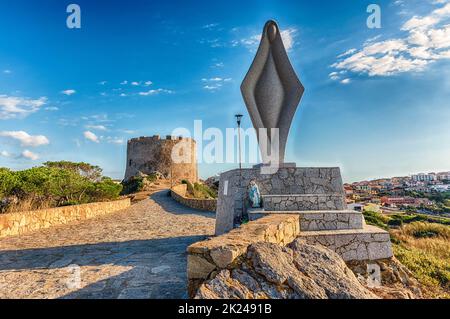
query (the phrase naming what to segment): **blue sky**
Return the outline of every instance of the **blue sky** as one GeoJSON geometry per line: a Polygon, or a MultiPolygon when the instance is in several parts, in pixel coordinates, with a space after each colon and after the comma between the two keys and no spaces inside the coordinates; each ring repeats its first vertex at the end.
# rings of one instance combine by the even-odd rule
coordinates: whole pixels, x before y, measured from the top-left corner
{"type": "MultiPolygon", "coordinates": [[[[329,1],[122,1],[0,0],[0,166],[23,170],[49,160],[85,161],[102,166],[107,175],[121,179],[124,173],[127,139],[137,136],[170,134],[177,127],[193,128],[194,120],[203,120],[203,127],[234,127],[233,113],[244,113],[243,127],[252,127],[239,90],[240,84],[254,57],[262,28],[266,20],[274,19],[279,23],[291,61],[306,90],[293,122],[287,148],[287,160],[296,162],[298,166],[341,166],[345,181],[407,174],[424,171],[450,170],[450,0],[368,1],[361,0],[329,1]],[[81,6],[82,29],[66,28],[66,6],[75,2],[81,6]],[[367,7],[372,2],[381,6],[382,29],[369,29],[366,25],[367,7]]],[[[201,177],[207,177],[236,165],[200,164],[201,177]]]]}

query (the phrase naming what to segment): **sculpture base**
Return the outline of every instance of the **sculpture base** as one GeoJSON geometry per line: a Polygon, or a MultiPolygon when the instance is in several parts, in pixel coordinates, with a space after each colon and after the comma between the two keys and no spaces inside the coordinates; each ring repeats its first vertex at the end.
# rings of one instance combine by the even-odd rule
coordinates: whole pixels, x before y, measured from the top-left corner
{"type": "MultiPolygon", "coordinates": [[[[248,187],[251,180],[255,180],[259,188],[263,201],[264,207],[264,197],[270,195],[292,195],[292,201],[306,197],[302,195],[313,195],[311,196],[305,196],[311,201],[311,207],[325,207],[335,210],[342,210],[347,208],[345,202],[345,195],[341,176],[339,168],[302,168],[296,167],[290,163],[283,163],[288,166],[279,167],[274,174],[266,174],[261,166],[241,170],[237,169],[221,173],[216,214],[216,236],[227,232],[241,224],[243,220],[248,219],[247,210],[251,207],[248,197],[248,187]]],[[[277,198],[270,202],[276,207],[280,206],[277,198]]],[[[290,196],[280,196],[282,199],[286,197],[286,202],[291,203],[290,196]]],[[[272,198],[266,197],[267,201],[272,198]]]]}
{"type": "Polygon", "coordinates": [[[240,225],[245,220],[255,220],[268,215],[279,214],[294,214],[299,215],[299,236],[311,244],[321,244],[338,253],[345,261],[356,260],[374,260],[392,257],[392,249],[388,232],[376,227],[366,225],[361,212],[348,210],[345,200],[345,195],[339,168],[310,168],[280,167],[273,175],[262,174],[261,166],[257,166],[251,169],[233,170],[221,174],[220,181],[216,215],[216,236],[225,233],[240,225]],[[248,186],[251,180],[255,180],[260,190],[262,201],[262,207],[257,209],[253,208],[248,200],[248,186]]]}

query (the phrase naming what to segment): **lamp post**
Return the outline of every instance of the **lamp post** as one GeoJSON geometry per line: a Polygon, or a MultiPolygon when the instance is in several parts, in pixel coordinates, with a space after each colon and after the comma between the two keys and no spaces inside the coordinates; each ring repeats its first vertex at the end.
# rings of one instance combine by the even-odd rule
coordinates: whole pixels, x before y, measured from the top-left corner
{"type": "Polygon", "coordinates": [[[242,114],[236,114],[235,117],[237,122],[238,130],[238,137],[239,155],[239,169],[242,170],[241,150],[241,133],[240,135],[241,129],[241,120],[243,116],[242,114]]]}
{"type": "MultiPolygon", "coordinates": [[[[241,122],[243,115],[241,114],[236,114],[235,116],[238,128],[238,137],[239,157],[239,173],[240,175],[239,186],[242,187],[242,168],[241,149],[241,122]]],[[[242,190],[241,193],[241,206],[242,212],[241,219],[243,218],[244,214],[244,191],[246,190],[242,190]]]]}

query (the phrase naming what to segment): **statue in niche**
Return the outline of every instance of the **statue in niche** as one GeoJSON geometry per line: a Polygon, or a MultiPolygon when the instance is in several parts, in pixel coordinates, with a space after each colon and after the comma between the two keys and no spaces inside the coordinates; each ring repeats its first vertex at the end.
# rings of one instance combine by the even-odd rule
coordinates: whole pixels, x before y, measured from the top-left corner
{"type": "Polygon", "coordinates": [[[250,181],[249,189],[248,193],[252,208],[260,208],[261,206],[261,197],[258,185],[257,185],[255,180],[251,180],[253,181],[250,181]]]}

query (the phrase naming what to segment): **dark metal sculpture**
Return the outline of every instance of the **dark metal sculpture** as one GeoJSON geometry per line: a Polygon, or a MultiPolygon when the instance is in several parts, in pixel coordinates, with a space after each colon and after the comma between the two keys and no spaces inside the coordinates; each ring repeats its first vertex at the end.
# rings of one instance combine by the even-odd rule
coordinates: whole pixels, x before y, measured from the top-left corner
{"type": "MultiPolygon", "coordinates": [[[[269,151],[273,142],[271,138],[272,131],[275,127],[279,129],[279,163],[284,163],[285,148],[291,124],[293,118],[304,91],[304,88],[297,76],[290,62],[285,49],[278,26],[275,21],[269,20],[264,27],[259,47],[253,62],[246,76],[241,85],[241,91],[252,121],[253,125],[256,130],[260,147],[263,145],[261,139],[264,137],[260,134],[259,129],[263,128],[267,129],[267,133],[268,139],[267,144],[269,151]]],[[[262,151],[263,163],[269,163],[269,157],[262,151]]]]}

